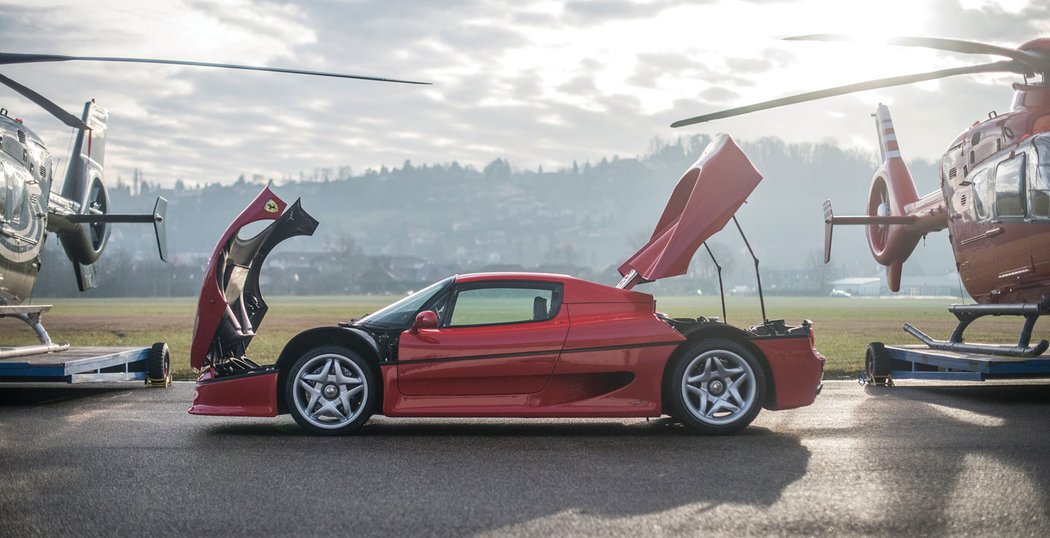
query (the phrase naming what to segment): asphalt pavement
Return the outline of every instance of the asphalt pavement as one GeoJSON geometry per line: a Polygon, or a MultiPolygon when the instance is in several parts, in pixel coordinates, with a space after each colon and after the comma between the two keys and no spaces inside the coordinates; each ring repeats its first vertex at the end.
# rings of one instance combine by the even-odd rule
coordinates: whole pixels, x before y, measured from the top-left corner
{"type": "Polygon", "coordinates": [[[188,416],[193,384],[177,383],[170,389],[0,386],[0,535],[151,535],[301,536],[616,535],[1050,535],[1050,385],[997,384],[934,386],[860,387],[854,382],[829,382],[814,406],[796,410],[762,413],[745,433],[727,437],[697,436],[666,420],[372,419],[356,437],[324,438],[306,435],[287,415],[272,420],[188,416]]]}

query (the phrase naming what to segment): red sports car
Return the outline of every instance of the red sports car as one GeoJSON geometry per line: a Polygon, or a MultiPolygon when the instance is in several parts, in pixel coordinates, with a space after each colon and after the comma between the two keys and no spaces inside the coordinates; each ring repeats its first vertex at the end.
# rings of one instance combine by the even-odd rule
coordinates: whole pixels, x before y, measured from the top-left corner
{"type": "Polygon", "coordinates": [[[653,296],[630,289],[637,284],[685,273],[693,253],[711,235],[722,228],[762,178],[730,138],[718,137],[679,181],[650,242],[620,268],[624,278],[615,288],[563,275],[527,273],[491,273],[451,276],[361,319],[308,330],[290,340],[274,365],[261,366],[247,358],[246,350],[267,309],[259,290],[259,267],[274,245],[292,236],[312,234],[317,224],[297,202],[289,207],[266,188],[231,225],[220,240],[210,262],[199,301],[190,362],[200,373],[190,413],[206,415],[273,416],[287,412],[306,430],[320,434],[354,433],[372,415],[429,417],[656,417],[666,414],[701,432],[728,433],[746,427],[763,407],[776,410],[809,405],[820,391],[824,359],[813,347],[813,331],[808,321],[794,328],[776,320],[744,330],[710,318],[670,318],[657,312],[653,296]],[[264,219],[276,220],[253,238],[238,237],[241,227],[264,219]]]}

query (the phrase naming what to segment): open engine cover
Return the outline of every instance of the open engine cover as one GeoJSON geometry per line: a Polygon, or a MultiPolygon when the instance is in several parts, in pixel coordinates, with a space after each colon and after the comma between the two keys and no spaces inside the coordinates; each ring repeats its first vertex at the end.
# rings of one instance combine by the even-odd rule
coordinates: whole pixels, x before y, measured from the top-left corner
{"type": "Polygon", "coordinates": [[[242,358],[268,308],[259,289],[259,272],[266,257],[278,243],[295,236],[312,235],[319,223],[302,208],[299,199],[289,207],[267,187],[256,197],[223,234],[210,259],[205,275],[199,300],[190,357],[191,366],[198,369],[224,358],[242,358]],[[239,233],[243,227],[261,220],[275,220],[268,227],[250,238],[242,238],[239,233]]]}

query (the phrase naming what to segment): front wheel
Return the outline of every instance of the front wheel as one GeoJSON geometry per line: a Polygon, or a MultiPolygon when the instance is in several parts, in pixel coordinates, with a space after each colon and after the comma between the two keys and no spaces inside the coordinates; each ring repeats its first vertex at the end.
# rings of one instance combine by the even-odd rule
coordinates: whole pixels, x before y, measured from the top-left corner
{"type": "Polygon", "coordinates": [[[669,388],[673,415],[678,421],[703,433],[716,434],[731,433],[742,429],[752,422],[761,409],[766,393],[764,372],[759,362],[752,353],[737,343],[722,339],[713,339],[697,343],[682,355],[675,366],[669,388]]]}
{"type": "Polygon", "coordinates": [[[290,414],[299,425],[311,433],[326,435],[344,435],[352,433],[367,421],[370,416],[377,390],[375,377],[369,364],[355,352],[339,347],[320,347],[308,351],[293,364],[286,379],[285,392],[290,414]]]}

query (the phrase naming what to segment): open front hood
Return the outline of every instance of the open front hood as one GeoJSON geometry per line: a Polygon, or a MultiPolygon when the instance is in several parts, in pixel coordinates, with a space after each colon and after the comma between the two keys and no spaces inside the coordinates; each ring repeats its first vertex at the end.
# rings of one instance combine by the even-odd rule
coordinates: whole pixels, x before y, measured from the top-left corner
{"type": "Polygon", "coordinates": [[[290,208],[267,187],[258,195],[224,232],[214,250],[206,270],[199,299],[190,356],[191,366],[197,370],[222,358],[241,359],[268,309],[259,289],[259,272],[265,258],[277,244],[291,237],[302,235],[312,235],[319,223],[303,210],[298,199],[290,208]],[[239,233],[245,225],[264,220],[274,220],[271,224],[253,237],[241,238],[239,233]]]}
{"type": "Polygon", "coordinates": [[[685,274],[694,253],[709,237],[723,228],[758,184],[762,177],[749,160],[729,136],[723,134],[716,137],[707,147],[696,162],[684,174],[677,184],[649,242],[618,269],[623,278],[618,287],[628,289],[637,284],[663,278],[685,274]]]}

